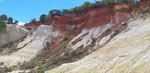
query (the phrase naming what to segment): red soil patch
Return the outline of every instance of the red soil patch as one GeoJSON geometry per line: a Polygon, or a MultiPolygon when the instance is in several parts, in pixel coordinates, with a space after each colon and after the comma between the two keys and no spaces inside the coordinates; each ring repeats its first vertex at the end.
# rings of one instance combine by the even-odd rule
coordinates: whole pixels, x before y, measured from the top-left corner
{"type": "MultiPolygon", "coordinates": [[[[53,25],[55,31],[56,30],[58,29],[62,32],[60,33],[67,34],[73,34],[81,32],[81,30],[87,28],[85,29],[90,29],[94,27],[100,26],[102,27],[107,24],[112,24],[114,28],[115,27],[122,23],[120,22],[126,21],[130,18],[130,14],[139,7],[146,6],[150,6],[150,0],[142,0],[142,1],[136,4],[132,3],[124,4],[105,5],[94,7],[78,12],[74,13],[67,14],[63,16],[55,16],[49,19],[45,22],[44,23],[44,24],[49,25],[53,25]],[[75,16],[72,18],[70,18],[70,16],[75,16]],[[70,30],[69,28],[70,26],[70,30]]],[[[29,23],[24,26],[25,28],[38,26],[42,24],[41,22],[35,22],[33,23],[29,23]]]]}

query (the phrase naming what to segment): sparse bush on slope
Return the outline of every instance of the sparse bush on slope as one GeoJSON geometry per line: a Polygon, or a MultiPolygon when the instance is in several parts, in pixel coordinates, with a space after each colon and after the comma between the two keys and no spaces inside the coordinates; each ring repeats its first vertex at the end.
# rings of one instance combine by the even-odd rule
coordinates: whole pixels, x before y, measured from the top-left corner
{"type": "Polygon", "coordinates": [[[69,38],[69,36],[64,36],[64,37],[63,41],[67,41],[69,38]]]}
{"type": "Polygon", "coordinates": [[[0,33],[2,33],[6,31],[6,24],[2,21],[0,21],[0,33]]]}

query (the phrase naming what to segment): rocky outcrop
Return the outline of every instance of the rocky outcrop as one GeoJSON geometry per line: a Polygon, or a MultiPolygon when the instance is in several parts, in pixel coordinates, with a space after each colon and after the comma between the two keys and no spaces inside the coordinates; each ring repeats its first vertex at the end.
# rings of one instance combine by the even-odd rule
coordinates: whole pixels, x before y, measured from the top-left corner
{"type": "Polygon", "coordinates": [[[22,42],[18,45],[18,48],[22,48],[21,49],[9,55],[1,56],[0,58],[0,62],[3,62],[4,63],[3,66],[9,66],[7,67],[17,65],[18,63],[22,63],[28,61],[29,61],[35,57],[36,57],[37,54],[41,52],[40,51],[45,47],[46,40],[47,41],[52,38],[55,37],[60,36],[60,35],[58,31],[56,32],[53,31],[52,26],[41,25],[41,26],[38,27],[38,28],[32,36],[28,36],[28,38],[27,38],[22,42]]]}
{"type": "Polygon", "coordinates": [[[150,19],[149,17],[150,15],[146,15],[146,16],[147,17],[143,18],[136,17],[136,19],[130,19],[129,22],[127,29],[122,32],[118,35],[113,38],[110,42],[103,47],[99,49],[91,54],[80,60],[76,62],[64,64],[58,67],[48,71],[45,72],[48,73],[149,73],[150,71],[150,49],[150,42],[149,44],[150,38],[150,28],[150,19]]]}
{"type": "MultiPolygon", "coordinates": [[[[44,22],[45,24],[49,25],[53,25],[53,26],[56,30],[58,29],[62,32],[60,33],[68,34],[72,34],[72,35],[76,33],[78,34],[78,33],[82,32],[82,29],[90,29],[98,27],[102,27],[106,25],[107,24],[112,24],[112,25],[114,28],[120,24],[124,21],[127,21],[130,17],[131,12],[135,10],[136,6],[137,5],[132,3],[130,4],[122,4],[106,5],[102,5],[87,9],[79,12],[71,13],[61,16],[55,16],[48,19],[44,22]],[[71,18],[70,17],[70,16],[75,16],[71,18]]],[[[32,22],[30,23],[25,25],[24,27],[27,28],[38,26],[43,23],[39,22],[32,22]]]]}
{"type": "MultiPolygon", "coordinates": [[[[149,25],[150,20],[149,15],[143,15],[148,13],[149,9],[148,5],[150,4],[148,0],[143,0],[139,3],[133,4],[134,3],[122,4],[118,3],[113,5],[104,5],[98,6],[84,10],[80,12],[73,13],[67,14],[63,16],[55,16],[43,22],[47,25],[42,25],[41,26],[42,22],[33,22],[25,25],[25,28],[32,29],[38,29],[32,34],[34,35],[29,35],[25,38],[23,42],[19,43],[17,48],[21,48],[21,49],[9,55],[5,55],[0,57],[0,63],[5,63],[1,66],[13,66],[24,62],[30,63],[34,62],[36,66],[35,72],[30,73],[38,73],[41,71],[46,71],[46,73],[140,73],[140,71],[147,73],[150,71],[149,66],[149,60],[150,62],[149,53],[149,48],[150,44],[147,42],[150,41],[149,34],[150,30],[147,28],[150,28],[150,23],[149,25]],[[51,41],[48,47],[46,44],[47,41],[51,41]],[[47,49],[42,50],[45,46],[47,49]],[[142,4],[146,4],[144,8],[142,4]]],[[[24,63],[22,66],[27,63],[24,63]]]]}
{"type": "Polygon", "coordinates": [[[10,42],[14,42],[24,37],[28,34],[28,30],[25,29],[19,26],[13,24],[9,24],[8,26],[7,24],[6,33],[0,33],[0,46],[4,45],[10,42]]]}

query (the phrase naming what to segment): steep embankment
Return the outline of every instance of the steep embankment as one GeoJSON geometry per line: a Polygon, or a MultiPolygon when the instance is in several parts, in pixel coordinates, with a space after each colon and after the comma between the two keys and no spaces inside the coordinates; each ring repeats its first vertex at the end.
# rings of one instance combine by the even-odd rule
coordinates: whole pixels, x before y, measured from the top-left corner
{"type": "Polygon", "coordinates": [[[150,53],[150,42],[149,44],[150,38],[150,17],[149,13],[148,15],[145,15],[145,17],[134,17],[137,19],[130,19],[129,22],[127,29],[112,39],[108,44],[96,51],[82,59],[76,62],[65,64],[46,72],[47,73],[142,73],[149,73],[150,71],[150,53]]]}
{"type": "Polygon", "coordinates": [[[122,23],[123,21],[126,22],[130,17],[131,12],[135,10],[137,5],[137,4],[130,3],[128,4],[118,4],[108,5],[104,5],[98,6],[84,10],[79,12],[71,13],[61,16],[55,16],[48,19],[46,20],[48,21],[42,22],[32,22],[28,24],[27,24],[23,27],[28,28],[32,27],[35,28],[42,24],[53,25],[53,28],[57,30],[58,29],[62,32],[60,33],[66,34],[70,34],[68,35],[72,34],[71,35],[80,33],[82,30],[83,29],[91,29],[97,27],[101,26],[99,27],[103,28],[106,24],[111,24],[113,28],[114,28],[122,23]]]}
{"type": "MultiPolygon", "coordinates": [[[[118,63],[118,61],[123,61],[119,59],[121,58],[115,55],[117,54],[120,55],[120,52],[124,52],[128,47],[133,46],[128,44],[131,39],[131,38],[126,38],[127,40],[126,42],[125,39],[121,39],[117,41],[118,38],[113,38],[117,35],[121,33],[121,34],[125,34],[125,31],[130,33],[129,29],[134,29],[130,27],[132,26],[131,22],[135,22],[134,21],[130,19],[136,16],[140,16],[141,18],[141,23],[146,21],[142,21],[145,12],[147,12],[147,6],[149,6],[150,2],[149,0],[142,0],[141,2],[134,4],[132,3],[124,4],[104,5],[92,8],[79,12],[75,13],[67,14],[63,16],[55,16],[47,20],[44,24],[51,25],[53,30],[53,32],[57,30],[63,35],[60,36],[50,40],[48,41],[51,41],[50,44],[49,48],[43,49],[43,50],[39,56],[38,54],[37,60],[33,60],[39,68],[39,69],[36,70],[48,70],[58,66],[64,63],[69,62],[76,61],[80,59],[94,51],[98,49],[101,49],[102,51],[106,51],[104,53],[108,51],[109,53],[103,55],[104,58],[101,59],[97,58],[102,53],[98,50],[99,54],[98,53],[94,53],[85,58],[80,61],[77,62],[72,64],[63,65],[49,72],[57,71],[55,72],[58,73],[63,72],[67,72],[69,73],[74,71],[75,67],[79,65],[80,63],[81,67],[77,68],[77,72],[75,71],[77,73],[78,73],[86,68],[85,72],[82,73],[86,73],[86,70],[90,72],[94,72],[94,68],[96,67],[95,71],[100,71],[96,68],[100,66],[105,68],[107,68],[100,64],[104,64],[112,61],[111,58],[114,59],[118,57],[117,61],[114,61],[114,63],[118,63]],[[69,38],[66,42],[62,40],[66,37],[63,36],[65,35],[69,36],[69,38]],[[126,46],[129,46],[125,49],[118,49],[121,48],[122,48],[122,44],[127,44],[126,46]],[[118,50],[118,52],[114,53],[115,51],[113,45],[117,46],[116,52],[118,50]],[[120,46],[114,44],[112,43],[120,44],[120,46]],[[84,60],[88,60],[87,62],[83,61],[84,60]],[[92,57],[93,55],[97,57],[92,57]],[[66,67],[68,65],[69,69],[66,67]],[[108,49],[108,48],[112,48],[113,49],[108,49]],[[96,58],[95,60],[92,58],[96,58]],[[138,13],[142,12],[141,13],[141,14],[138,13]],[[110,42],[109,43],[109,44],[106,43],[110,42]],[[100,62],[97,61],[100,60],[100,62]],[[72,16],[74,17],[69,17],[72,16]],[[104,63],[99,63],[102,62],[104,63]],[[88,66],[91,65],[90,67],[88,66]],[[92,69],[91,71],[89,70],[92,69]]],[[[42,22],[33,22],[35,23],[30,23],[25,25],[25,28],[35,28],[42,24],[40,23],[42,22]]],[[[137,27],[142,25],[138,24],[137,27]]],[[[139,37],[136,38],[142,38],[143,36],[139,37]]],[[[144,34],[145,31],[141,32],[144,34]]],[[[130,59],[130,57],[126,59],[130,59]]],[[[108,66],[110,65],[112,64],[108,64],[108,66]]],[[[139,28],[134,27],[137,29],[139,28]]],[[[130,43],[133,44],[134,46],[134,43],[130,43]]],[[[134,37],[136,36],[131,37],[133,38],[134,37]]],[[[134,47],[133,50],[135,50],[134,47]]],[[[133,49],[128,50],[129,51],[133,49]]],[[[105,69],[104,72],[106,72],[105,69]]],[[[138,40],[141,41],[143,40],[138,40]]],[[[134,57],[135,53],[133,56],[134,57]]],[[[133,61],[128,61],[131,62],[133,61]]]]}
{"type": "MultiPolygon", "coordinates": [[[[9,55],[5,55],[0,57],[0,62],[4,64],[0,66],[14,66],[19,65],[15,68],[24,67],[20,69],[30,69],[34,70],[30,73],[38,73],[41,71],[47,71],[47,73],[101,73],[105,72],[116,73],[120,72],[125,73],[129,72],[133,73],[134,69],[139,68],[143,65],[149,66],[148,62],[150,58],[147,58],[149,50],[148,47],[149,46],[148,41],[150,40],[149,35],[149,24],[150,18],[144,15],[150,11],[149,7],[150,1],[148,0],[143,0],[139,3],[133,4],[134,3],[123,4],[105,5],[99,6],[85,10],[80,12],[67,14],[63,16],[55,16],[49,19],[43,24],[47,24],[41,26],[42,22],[37,22],[26,24],[24,28],[38,28],[32,35],[28,35],[23,42],[21,42],[17,47],[22,49],[9,55]],[[68,62],[73,62],[73,63],[68,64],[68,62]],[[24,63],[24,61],[27,62],[28,63],[24,63]],[[73,61],[78,61],[74,63],[73,61]]],[[[144,71],[149,70],[147,66],[144,71]]],[[[149,16],[149,14],[146,15],[149,16]]]]}
{"type": "Polygon", "coordinates": [[[51,26],[41,25],[36,31],[33,35],[30,36],[30,35],[22,42],[20,44],[19,43],[17,48],[21,48],[21,49],[9,55],[5,55],[0,57],[0,62],[4,64],[1,66],[7,66],[7,67],[16,65],[21,64],[24,62],[29,61],[35,57],[36,57],[36,55],[40,52],[43,47],[44,49],[45,43],[49,38],[49,40],[53,37],[59,36],[57,34],[57,32],[52,32],[51,26]]]}
{"type": "Polygon", "coordinates": [[[9,24],[8,26],[7,24],[6,31],[5,33],[0,33],[0,46],[2,46],[11,42],[14,42],[24,37],[28,34],[28,30],[25,29],[13,24],[9,24]]]}

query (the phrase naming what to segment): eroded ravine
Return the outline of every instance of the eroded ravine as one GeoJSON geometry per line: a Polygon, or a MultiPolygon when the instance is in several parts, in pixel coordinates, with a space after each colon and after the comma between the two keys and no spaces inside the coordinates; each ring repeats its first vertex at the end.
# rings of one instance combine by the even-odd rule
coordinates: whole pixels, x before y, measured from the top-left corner
{"type": "Polygon", "coordinates": [[[150,15],[148,15],[145,20],[143,18],[132,20],[129,22],[129,26],[128,27],[125,31],[121,33],[111,40],[108,44],[96,51],[82,59],[76,62],[71,63],[67,64],[64,64],[58,67],[46,72],[47,73],[149,73],[150,71],[149,66],[150,68],[150,42],[149,44],[150,38],[150,23],[150,19],[148,16],[150,15]]]}

